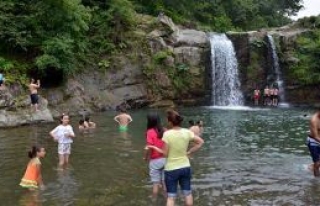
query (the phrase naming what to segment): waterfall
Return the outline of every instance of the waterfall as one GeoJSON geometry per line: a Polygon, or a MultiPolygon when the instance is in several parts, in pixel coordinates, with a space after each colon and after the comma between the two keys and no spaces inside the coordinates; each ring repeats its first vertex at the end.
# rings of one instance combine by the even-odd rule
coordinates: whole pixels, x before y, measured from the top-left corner
{"type": "Polygon", "coordinates": [[[268,34],[267,36],[269,45],[270,45],[272,61],[272,72],[273,72],[275,76],[275,80],[274,81],[276,84],[278,88],[279,92],[279,97],[281,102],[284,103],[285,101],[285,95],[283,82],[282,78],[282,74],[280,70],[279,61],[274,40],[272,36],[268,34]]]}
{"type": "Polygon", "coordinates": [[[243,105],[243,96],[240,87],[241,85],[238,76],[238,65],[235,51],[232,43],[225,34],[217,34],[211,33],[209,37],[211,46],[211,55],[212,77],[212,96],[211,101],[213,105],[218,106],[239,106],[243,105]]]}

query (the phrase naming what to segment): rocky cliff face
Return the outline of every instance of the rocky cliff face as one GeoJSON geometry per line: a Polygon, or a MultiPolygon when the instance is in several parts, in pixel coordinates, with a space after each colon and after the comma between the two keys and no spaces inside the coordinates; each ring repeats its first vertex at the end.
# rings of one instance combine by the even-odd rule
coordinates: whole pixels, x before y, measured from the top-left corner
{"type": "Polygon", "coordinates": [[[205,32],[180,28],[173,23],[171,19],[161,15],[158,19],[150,18],[154,29],[149,32],[145,25],[140,25],[140,30],[134,31],[139,34],[136,41],[141,41],[141,48],[135,48],[135,55],[128,53],[106,58],[106,62],[111,63],[106,70],[98,67],[87,68],[85,71],[70,78],[61,86],[57,88],[43,88],[39,90],[41,97],[40,106],[40,112],[35,113],[30,111],[30,102],[27,90],[20,85],[9,86],[0,98],[0,105],[2,109],[0,113],[0,127],[4,127],[21,125],[36,121],[43,121],[48,122],[53,121],[53,117],[57,117],[64,112],[73,115],[81,115],[97,111],[115,109],[119,106],[124,106],[130,108],[137,108],[145,106],[155,107],[172,106],[179,104],[189,105],[202,104],[209,96],[210,92],[206,84],[209,71],[210,45],[205,32]]]}
{"type": "Polygon", "coordinates": [[[320,98],[315,94],[310,94],[310,90],[315,89],[315,86],[303,87],[296,85],[295,81],[287,77],[290,72],[290,66],[300,60],[292,56],[292,49],[294,49],[295,41],[297,37],[309,31],[308,30],[300,28],[295,25],[291,25],[271,30],[265,30],[246,32],[228,32],[227,34],[234,44],[236,51],[239,64],[240,73],[242,86],[242,90],[246,98],[246,104],[252,104],[252,93],[255,88],[263,89],[267,85],[271,86],[275,81],[275,75],[273,70],[270,46],[268,42],[267,35],[271,35],[275,39],[277,51],[279,59],[279,63],[283,76],[283,80],[285,84],[286,101],[291,104],[295,105],[308,104],[315,104],[320,98]]]}
{"type": "MultiPolygon", "coordinates": [[[[211,79],[210,52],[210,42],[205,32],[182,28],[174,24],[171,19],[165,16],[160,16],[156,19],[148,16],[149,25],[138,25],[136,33],[137,48],[126,53],[121,53],[105,59],[108,64],[103,70],[98,66],[93,66],[78,74],[71,77],[61,86],[57,88],[40,88],[41,102],[40,112],[34,113],[30,111],[30,101],[26,89],[21,85],[8,85],[5,90],[1,90],[0,103],[0,127],[16,126],[38,121],[50,122],[55,117],[59,116],[63,111],[73,115],[83,115],[91,112],[115,109],[119,106],[124,106],[130,108],[137,108],[146,106],[155,107],[171,107],[176,104],[189,105],[197,105],[204,104],[210,100],[211,79]]],[[[252,90],[257,87],[261,89],[273,81],[269,51],[266,36],[271,34],[276,39],[281,67],[285,78],[290,70],[290,65],[298,60],[291,55],[290,51],[294,46],[296,37],[308,31],[292,27],[283,27],[268,31],[266,30],[247,32],[228,32],[227,35],[234,44],[239,64],[241,83],[246,99],[246,104],[250,104],[252,100],[252,90]]],[[[307,88],[295,84],[294,80],[283,78],[286,84],[287,102],[295,104],[314,103],[320,99],[316,92],[312,92],[316,88],[311,86],[307,88]]]]}

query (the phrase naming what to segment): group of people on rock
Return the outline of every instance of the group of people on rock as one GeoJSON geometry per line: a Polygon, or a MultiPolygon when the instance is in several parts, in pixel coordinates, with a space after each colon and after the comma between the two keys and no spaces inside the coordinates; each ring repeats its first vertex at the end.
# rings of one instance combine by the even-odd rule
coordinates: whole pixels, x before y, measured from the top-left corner
{"type": "MultiPolygon", "coordinates": [[[[200,149],[204,142],[201,137],[203,130],[203,122],[199,121],[196,123],[189,121],[191,127],[189,129],[180,127],[184,118],[176,111],[170,110],[166,112],[167,124],[166,128],[162,126],[159,114],[155,112],[150,112],[147,116],[147,124],[145,136],[146,140],[146,144],[144,150],[144,160],[148,162],[150,179],[153,185],[152,192],[154,201],[162,189],[167,199],[167,206],[174,206],[177,195],[179,185],[184,196],[186,205],[193,205],[193,199],[191,187],[191,168],[189,159],[193,153],[200,149]]],[[[54,141],[58,142],[58,155],[59,159],[58,170],[64,170],[69,162],[69,157],[71,153],[71,145],[75,136],[72,126],[69,123],[70,120],[68,114],[62,114],[59,125],[49,132],[54,141]]],[[[20,186],[32,190],[45,188],[42,178],[41,171],[41,158],[45,157],[46,153],[45,148],[40,146],[33,146],[28,153],[30,160],[28,164],[24,175],[20,182],[20,186]]],[[[128,126],[132,120],[131,116],[127,113],[125,109],[121,109],[120,113],[113,119],[119,123],[119,131],[124,132],[128,130],[128,126]]],[[[97,125],[88,118],[84,118],[79,125],[79,131],[86,131],[87,128],[95,128],[97,125]]]]}
{"type": "Polygon", "coordinates": [[[278,106],[279,102],[279,90],[277,86],[270,87],[270,89],[268,85],[263,89],[263,95],[261,95],[261,92],[259,88],[256,88],[253,93],[253,95],[254,105],[257,106],[261,104],[265,106],[278,106]]]}

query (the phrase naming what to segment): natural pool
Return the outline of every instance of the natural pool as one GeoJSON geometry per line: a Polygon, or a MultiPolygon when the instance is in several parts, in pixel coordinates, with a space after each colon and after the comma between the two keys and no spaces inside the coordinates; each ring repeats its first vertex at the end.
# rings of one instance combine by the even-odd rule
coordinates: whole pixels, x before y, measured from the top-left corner
{"type": "MultiPolygon", "coordinates": [[[[315,111],[311,109],[250,109],[230,110],[205,107],[196,107],[192,108],[183,108],[179,110],[185,118],[185,127],[188,119],[205,120],[205,131],[203,137],[205,141],[204,147],[191,159],[193,170],[193,180],[195,204],[201,206],[214,205],[320,205],[320,180],[315,179],[310,171],[305,168],[311,161],[305,143],[306,134],[308,129],[308,119],[303,114],[311,114],[315,111]]],[[[70,169],[62,172],[56,170],[57,162],[57,145],[49,137],[48,133],[57,124],[38,124],[11,129],[1,130],[0,137],[0,205],[9,206],[25,206],[29,205],[58,206],[62,205],[89,206],[98,205],[137,206],[164,205],[164,199],[160,198],[157,203],[150,203],[151,186],[148,180],[148,172],[147,165],[142,159],[147,110],[131,111],[134,120],[130,127],[128,134],[119,133],[113,118],[116,112],[107,112],[92,116],[91,119],[97,123],[98,127],[94,133],[83,135],[78,134],[73,145],[70,169]],[[35,142],[39,142],[47,148],[47,156],[42,160],[43,178],[47,188],[36,196],[31,195],[18,186],[28,160],[26,153],[29,148],[35,142]]],[[[71,121],[76,131],[79,117],[72,117],[71,121]]],[[[184,205],[180,198],[178,205],[184,205]]]]}

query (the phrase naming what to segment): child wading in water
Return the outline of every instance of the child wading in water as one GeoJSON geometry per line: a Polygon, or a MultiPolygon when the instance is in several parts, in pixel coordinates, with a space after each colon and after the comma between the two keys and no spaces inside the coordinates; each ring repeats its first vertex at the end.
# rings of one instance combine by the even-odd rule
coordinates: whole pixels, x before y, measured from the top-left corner
{"type": "Polygon", "coordinates": [[[31,150],[28,153],[29,158],[31,158],[27,166],[27,168],[23,177],[21,180],[20,185],[21,186],[30,190],[37,189],[40,187],[40,189],[44,189],[44,185],[42,180],[41,169],[41,165],[40,158],[44,157],[46,153],[44,148],[43,147],[39,147],[33,146],[31,150]]]}
{"type": "Polygon", "coordinates": [[[73,143],[73,139],[75,136],[73,129],[71,125],[69,125],[69,116],[64,114],[63,114],[61,118],[61,124],[54,129],[50,132],[50,136],[53,137],[54,140],[58,142],[58,150],[59,160],[58,169],[61,169],[69,163],[69,156],[71,153],[71,144],[73,143]]]}
{"type": "Polygon", "coordinates": [[[155,201],[161,188],[165,191],[164,180],[164,167],[166,160],[166,159],[163,154],[153,149],[148,147],[148,146],[153,147],[153,146],[157,147],[161,149],[164,145],[164,142],[161,140],[164,132],[164,128],[162,127],[159,115],[155,113],[150,113],[147,117],[147,122],[146,143],[147,145],[145,149],[146,151],[144,159],[148,161],[149,161],[149,172],[150,178],[153,184],[153,198],[155,201]]]}

